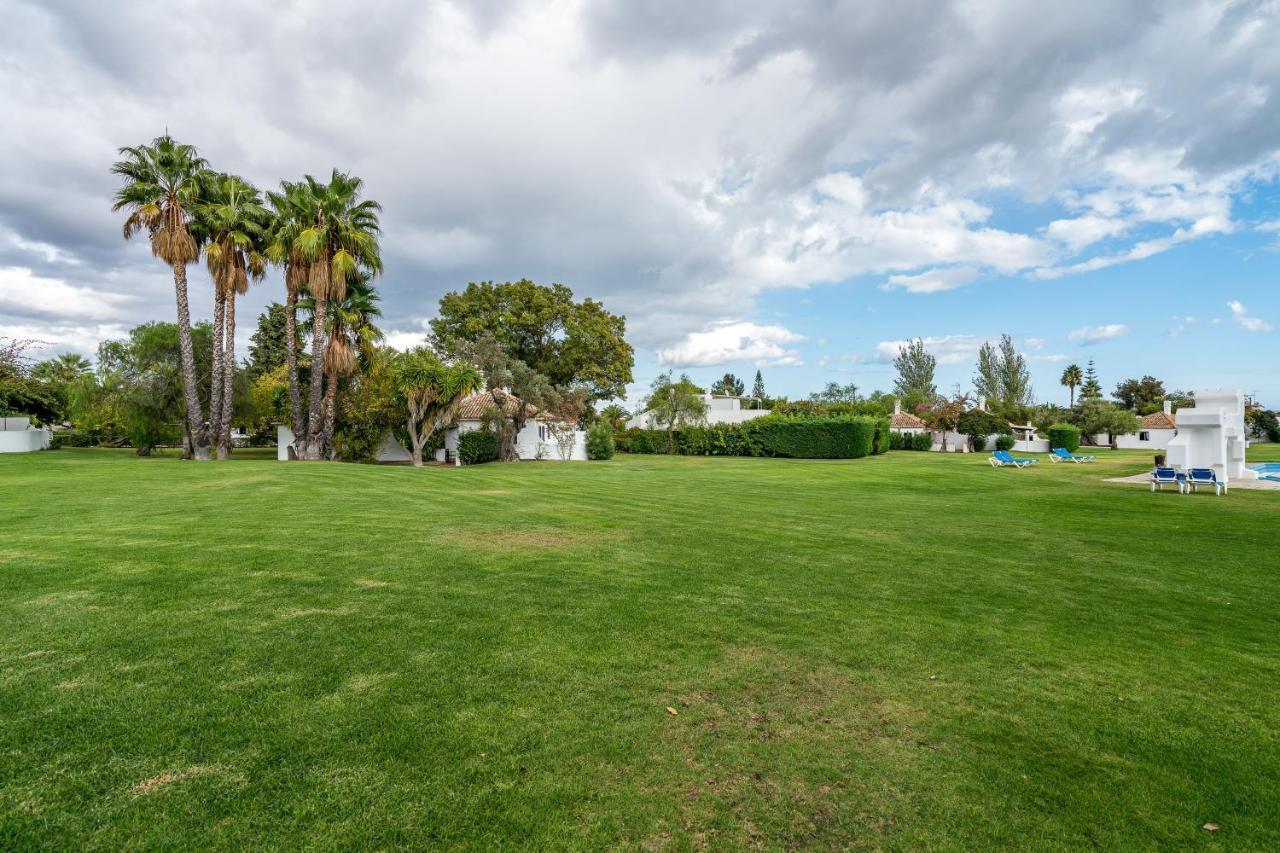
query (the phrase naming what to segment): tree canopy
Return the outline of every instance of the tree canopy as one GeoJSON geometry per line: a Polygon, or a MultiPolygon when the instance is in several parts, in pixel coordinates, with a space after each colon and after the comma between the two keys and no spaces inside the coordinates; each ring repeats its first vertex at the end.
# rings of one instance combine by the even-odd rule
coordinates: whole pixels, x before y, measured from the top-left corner
{"type": "Polygon", "coordinates": [[[1113,398],[1123,407],[1134,410],[1140,415],[1150,414],[1160,410],[1166,393],[1163,383],[1154,377],[1148,375],[1138,379],[1131,378],[1123,381],[1117,385],[1113,393],[1113,398]]]}
{"type": "Polygon", "coordinates": [[[922,339],[917,338],[899,347],[899,353],[893,362],[898,374],[894,386],[895,393],[905,397],[912,396],[931,401],[937,397],[937,390],[934,380],[937,359],[926,351],[922,339]]]}
{"type": "Polygon", "coordinates": [[[986,341],[979,350],[976,375],[973,380],[976,392],[1002,408],[1030,405],[1032,399],[1029,371],[1024,356],[1018,352],[1010,335],[1004,333],[997,347],[986,341]]]}
{"type": "Polygon", "coordinates": [[[450,292],[441,299],[438,317],[431,321],[431,338],[436,350],[455,358],[487,335],[492,336],[510,355],[561,388],[573,386],[585,387],[590,401],[622,396],[631,379],[635,352],[625,340],[625,317],[609,313],[600,302],[588,298],[575,302],[572,290],[563,284],[543,285],[524,279],[514,282],[497,283],[490,281],[471,283],[462,292],[450,292]]]}
{"type": "Polygon", "coordinates": [[[732,373],[726,373],[711,386],[711,393],[721,395],[742,397],[745,392],[745,383],[732,373]]]}

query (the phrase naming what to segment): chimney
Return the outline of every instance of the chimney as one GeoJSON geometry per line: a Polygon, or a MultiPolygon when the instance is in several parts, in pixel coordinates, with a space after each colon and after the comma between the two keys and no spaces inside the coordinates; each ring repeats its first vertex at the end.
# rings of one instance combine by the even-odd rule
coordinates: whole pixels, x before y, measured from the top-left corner
{"type": "Polygon", "coordinates": [[[1163,406],[1163,410],[1166,415],[1172,415],[1172,401],[1168,400],[1165,400],[1163,406]]]}
{"type": "Polygon", "coordinates": [[[894,403],[894,415],[901,414],[901,403],[899,398],[895,398],[894,403]]]}

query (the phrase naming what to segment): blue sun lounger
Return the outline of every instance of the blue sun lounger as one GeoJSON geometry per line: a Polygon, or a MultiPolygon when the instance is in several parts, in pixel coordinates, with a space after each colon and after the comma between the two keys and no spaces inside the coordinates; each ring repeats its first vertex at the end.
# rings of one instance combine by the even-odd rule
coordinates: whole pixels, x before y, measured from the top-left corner
{"type": "Polygon", "coordinates": [[[989,461],[992,467],[1002,467],[1007,465],[1011,465],[1017,468],[1023,468],[1034,464],[1039,460],[1012,457],[1007,451],[997,450],[993,454],[989,461]]]}
{"type": "Polygon", "coordinates": [[[1080,463],[1096,461],[1096,456],[1092,455],[1078,454],[1072,453],[1063,448],[1052,448],[1050,458],[1053,462],[1064,461],[1068,461],[1080,463]]]}
{"type": "Polygon", "coordinates": [[[1226,484],[1218,479],[1213,469],[1193,468],[1187,474],[1185,480],[1185,488],[1196,492],[1200,486],[1213,487],[1217,496],[1227,492],[1226,484]]]}
{"type": "Polygon", "coordinates": [[[1180,493],[1184,491],[1185,487],[1184,478],[1174,468],[1168,467],[1157,467],[1152,473],[1150,482],[1152,492],[1163,489],[1163,485],[1173,485],[1177,487],[1180,493]]]}

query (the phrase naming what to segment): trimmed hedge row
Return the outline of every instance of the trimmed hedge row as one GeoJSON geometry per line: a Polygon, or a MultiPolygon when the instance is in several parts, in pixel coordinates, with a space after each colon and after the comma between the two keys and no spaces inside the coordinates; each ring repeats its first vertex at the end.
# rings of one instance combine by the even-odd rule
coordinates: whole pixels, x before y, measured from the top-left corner
{"type": "Polygon", "coordinates": [[[890,431],[888,445],[890,450],[928,451],[932,449],[933,441],[932,434],[928,432],[904,433],[890,431]]]}
{"type": "Polygon", "coordinates": [[[463,465],[479,464],[493,461],[498,458],[499,448],[499,437],[497,433],[489,430],[477,430],[462,433],[458,439],[458,456],[463,465]]]}
{"type": "Polygon", "coordinates": [[[1064,448],[1069,452],[1074,453],[1080,447],[1080,430],[1077,426],[1066,423],[1057,423],[1050,426],[1046,431],[1051,448],[1064,448]]]}
{"type": "Polygon", "coordinates": [[[702,427],[689,427],[672,433],[670,449],[665,431],[633,429],[615,435],[615,447],[622,452],[649,454],[673,452],[680,455],[698,455],[807,458],[856,458],[889,450],[892,438],[888,419],[859,416],[823,418],[803,418],[780,416],[767,416],[737,424],[719,424],[702,427]]]}

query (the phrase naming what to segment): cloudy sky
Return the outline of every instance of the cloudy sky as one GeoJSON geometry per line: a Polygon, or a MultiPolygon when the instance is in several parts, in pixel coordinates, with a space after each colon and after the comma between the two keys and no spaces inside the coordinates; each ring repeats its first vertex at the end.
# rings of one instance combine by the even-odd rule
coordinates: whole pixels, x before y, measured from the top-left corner
{"type": "MultiPolygon", "coordinates": [[[[147,141],[166,129],[224,169],[264,186],[337,167],[357,173],[384,207],[385,325],[394,344],[416,343],[441,294],[479,279],[561,281],[627,315],[639,389],[668,366],[702,379],[762,369],[770,392],[802,395],[829,381],[889,388],[897,342],[920,335],[941,361],[940,385],[968,384],[978,345],[1007,331],[1030,358],[1038,399],[1066,400],[1057,378],[1066,362],[1095,359],[1106,388],[1128,375],[1155,374],[1171,387],[1238,386],[1280,407],[1280,8],[1275,2],[999,2],[668,0],[621,2],[72,2],[0,0],[0,336],[41,338],[51,351],[84,351],[146,319],[173,318],[172,279],[142,244],[122,241],[109,168],[119,146],[147,141]]],[[[254,287],[248,312],[283,296],[277,276],[254,287]]],[[[203,269],[192,272],[196,313],[212,311],[203,269]]]]}

